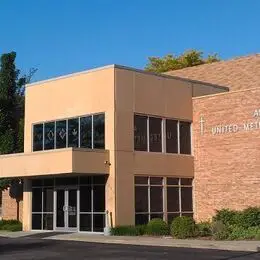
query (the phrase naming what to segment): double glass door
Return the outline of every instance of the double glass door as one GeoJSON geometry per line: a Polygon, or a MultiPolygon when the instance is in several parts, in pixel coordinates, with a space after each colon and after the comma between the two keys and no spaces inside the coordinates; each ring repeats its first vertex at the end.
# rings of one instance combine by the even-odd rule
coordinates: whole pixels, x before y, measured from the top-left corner
{"type": "Polygon", "coordinates": [[[60,188],[56,189],[56,230],[73,231],[77,231],[78,227],[78,189],[76,188],[60,188]]]}

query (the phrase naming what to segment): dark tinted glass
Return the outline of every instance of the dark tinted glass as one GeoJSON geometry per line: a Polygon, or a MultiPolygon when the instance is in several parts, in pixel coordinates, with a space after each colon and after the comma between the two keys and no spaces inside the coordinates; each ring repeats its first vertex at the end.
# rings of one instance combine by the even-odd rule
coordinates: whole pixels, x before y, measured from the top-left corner
{"type": "Polygon", "coordinates": [[[66,128],[67,122],[68,121],[65,120],[61,121],[57,121],[56,124],[56,148],[65,148],[66,146],[67,130],[66,128]]]}
{"type": "Polygon", "coordinates": [[[79,145],[79,120],[77,117],[76,119],[72,119],[68,120],[68,147],[78,147],[79,145]]]}
{"type": "Polygon", "coordinates": [[[80,118],[80,147],[85,148],[92,148],[92,116],[87,116],[89,117],[84,117],[80,118]]]}
{"type": "Polygon", "coordinates": [[[190,125],[192,125],[188,122],[180,122],[180,153],[183,154],[191,154],[191,138],[190,125]]]}
{"type": "Polygon", "coordinates": [[[162,150],[162,142],[161,127],[162,129],[161,123],[161,119],[159,118],[154,118],[150,117],[149,120],[149,146],[150,152],[161,152],[162,150]]]}
{"type": "Polygon", "coordinates": [[[178,212],[180,211],[179,206],[179,188],[177,187],[167,187],[167,211],[170,212],[178,212]]]}
{"type": "Polygon", "coordinates": [[[163,219],[163,213],[159,214],[160,213],[154,213],[150,215],[150,220],[154,219],[155,218],[163,219]]]}
{"type": "Polygon", "coordinates": [[[167,180],[167,185],[179,185],[179,178],[174,178],[168,177],[167,180]]]}
{"type": "Polygon", "coordinates": [[[83,177],[84,176],[80,177],[80,185],[91,185],[92,181],[92,176],[85,176],[83,177]]]}
{"type": "Polygon", "coordinates": [[[193,211],[192,202],[192,188],[190,187],[182,187],[181,190],[181,205],[182,211],[193,211]]]}
{"type": "Polygon", "coordinates": [[[142,186],[136,186],[135,189],[135,212],[148,212],[148,187],[142,186]]]}
{"type": "Polygon", "coordinates": [[[80,231],[91,231],[92,222],[91,220],[92,218],[90,214],[80,214],[80,231]]]}
{"type": "Polygon", "coordinates": [[[40,214],[32,214],[32,229],[34,230],[38,230],[42,229],[42,215],[40,214]]]}
{"type": "Polygon", "coordinates": [[[57,178],[55,179],[55,183],[58,187],[58,185],[77,185],[78,183],[78,178],[76,177],[59,177],[61,178],[57,178]]]}
{"type": "Polygon", "coordinates": [[[162,185],[163,178],[161,177],[150,177],[150,184],[153,185],[162,185]]]}
{"type": "Polygon", "coordinates": [[[32,212],[42,212],[42,189],[40,188],[33,188],[32,191],[32,212]]]}
{"type": "Polygon", "coordinates": [[[136,176],[135,177],[135,184],[147,184],[148,186],[148,177],[136,176]]]}
{"type": "Polygon", "coordinates": [[[178,122],[175,120],[166,120],[166,152],[169,153],[178,153],[178,143],[177,126],[178,122]]]}
{"type": "Polygon", "coordinates": [[[150,187],[150,212],[162,212],[163,210],[163,198],[162,187],[161,187],[153,186],[155,187],[150,187]]]}
{"type": "Polygon", "coordinates": [[[93,139],[94,145],[93,143],[94,148],[100,149],[104,149],[105,147],[105,118],[104,114],[99,114],[101,115],[94,115],[93,118],[93,129],[94,141],[93,139]]]}
{"type": "Polygon", "coordinates": [[[43,214],[43,230],[53,230],[53,214],[43,214]]]}
{"type": "Polygon", "coordinates": [[[51,188],[44,188],[43,191],[43,212],[53,212],[53,189],[51,188]]]}
{"type": "Polygon", "coordinates": [[[93,186],[93,211],[96,212],[104,212],[105,210],[105,186],[93,186]]]}
{"type": "Polygon", "coordinates": [[[91,212],[91,186],[81,186],[80,189],[80,211],[83,212],[91,212]]]}
{"type": "Polygon", "coordinates": [[[178,217],[181,215],[178,213],[169,213],[168,215],[167,213],[168,223],[169,224],[171,224],[174,218],[178,217]]]}
{"type": "Polygon", "coordinates": [[[103,175],[99,176],[93,176],[93,184],[105,184],[107,179],[107,176],[103,175]]]}
{"type": "Polygon", "coordinates": [[[135,224],[138,225],[143,225],[148,223],[149,219],[149,215],[147,214],[136,214],[135,217],[135,224]]]}
{"type": "Polygon", "coordinates": [[[182,216],[190,217],[193,218],[193,213],[182,213],[182,216]]]}
{"type": "Polygon", "coordinates": [[[38,151],[43,150],[43,124],[38,124],[33,126],[33,151],[38,151]]]}
{"type": "Polygon", "coordinates": [[[181,185],[190,185],[191,187],[192,183],[192,178],[182,178],[181,181],[181,185]]]}
{"type": "Polygon", "coordinates": [[[47,179],[43,179],[43,183],[45,183],[42,185],[47,186],[54,186],[54,178],[45,178],[47,179]]]}
{"type": "Polygon", "coordinates": [[[43,184],[43,180],[41,179],[33,179],[32,182],[32,187],[37,186],[42,186],[43,184]]]}
{"type": "Polygon", "coordinates": [[[93,217],[93,231],[96,232],[103,232],[104,230],[105,223],[105,219],[104,214],[94,214],[93,217]]]}
{"type": "Polygon", "coordinates": [[[145,116],[134,115],[134,149],[138,151],[147,151],[147,117],[145,116]]]}
{"type": "Polygon", "coordinates": [[[44,148],[45,150],[54,149],[55,130],[55,123],[53,122],[49,122],[51,123],[45,123],[44,128],[44,148]]]}

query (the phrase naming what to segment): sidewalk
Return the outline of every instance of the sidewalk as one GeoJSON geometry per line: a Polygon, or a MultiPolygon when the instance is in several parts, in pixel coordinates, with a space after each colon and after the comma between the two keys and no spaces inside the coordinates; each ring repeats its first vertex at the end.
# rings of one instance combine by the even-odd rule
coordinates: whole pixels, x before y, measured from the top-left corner
{"type": "Polygon", "coordinates": [[[170,237],[161,238],[153,237],[142,237],[120,236],[108,236],[92,234],[76,233],[68,233],[70,234],[65,234],[53,236],[48,238],[49,239],[79,241],[95,243],[102,243],[125,244],[131,245],[154,246],[177,247],[191,248],[214,249],[220,250],[241,251],[248,251],[253,252],[260,251],[260,241],[223,241],[201,240],[183,240],[173,239],[170,237]]]}

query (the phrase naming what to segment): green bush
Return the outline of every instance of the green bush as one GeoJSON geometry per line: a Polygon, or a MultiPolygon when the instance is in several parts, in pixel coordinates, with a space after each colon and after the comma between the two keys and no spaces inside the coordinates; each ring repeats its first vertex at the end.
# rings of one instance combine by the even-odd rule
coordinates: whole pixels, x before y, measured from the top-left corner
{"type": "Polygon", "coordinates": [[[138,226],[134,226],[128,225],[130,226],[121,226],[115,227],[111,229],[111,235],[116,236],[136,236],[143,235],[145,231],[145,226],[143,225],[138,226]]]}
{"type": "Polygon", "coordinates": [[[260,207],[249,207],[241,212],[240,224],[239,222],[238,224],[245,228],[254,227],[260,227],[260,207]]]}
{"type": "Polygon", "coordinates": [[[1,220],[0,223],[0,230],[13,231],[11,232],[17,231],[21,231],[22,229],[22,223],[20,221],[14,220],[1,220]]]}
{"type": "Polygon", "coordinates": [[[167,223],[161,219],[159,218],[153,218],[147,225],[145,231],[146,234],[149,235],[158,236],[162,236],[169,235],[169,227],[167,223]]]}
{"type": "Polygon", "coordinates": [[[228,238],[230,234],[230,231],[227,225],[226,225],[221,221],[214,221],[212,224],[212,234],[214,239],[217,240],[224,240],[228,238]]]}
{"type": "Polygon", "coordinates": [[[233,240],[240,240],[251,239],[255,239],[260,232],[260,227],[252,227],[246,228],[239,226],[232,226],[230,229],[231,231],[228,237],[228,239],[233,240]]]}
{"type": "Polygon", "coordinates": [[[221,209],[223,210],[218,210],[213,218],[213,222],[220,221],[225,225],[238,225],[240,221],[241,217],[241,212],[233,210],[227,209],[221,209]]]}
{"type": "Polygon", "coordinates": [[[260,231],[258,231],[255,237],[255,239],[260,241],[260,231]]]}
{"type": "Polygon", "coordinates": [[[209,222],[201,222],[196,224],[196,235],[201,237],[205,237],[213,235],[212,234],[212,230],[211,223],[209,222]]]}
{"type": "Polygon", "coordinates": [[[174,237],[182,239],[195,236],[196,232],[196,228],[194,220],[190,217],[183,216],[181,217],[176,217],[173,221],[171,225],[171,235],[174,237]]]}

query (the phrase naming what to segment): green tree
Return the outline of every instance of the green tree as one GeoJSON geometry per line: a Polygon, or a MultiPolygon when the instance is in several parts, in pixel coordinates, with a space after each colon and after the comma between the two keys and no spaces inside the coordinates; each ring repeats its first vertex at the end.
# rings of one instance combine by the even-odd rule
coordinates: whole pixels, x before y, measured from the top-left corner
{"type": "MultiPolygon", "coordinates": [[[[9,53],[3,54],[0,58],[0,154],[7,154],[19,152],[23,152],[23,139],[24,117],[24,94],[25,84],[29,82],[31,78],[36,71],[36,69],[31,69],[28,75],[20,76],[20,70],[17,69],[15,64],[16,54],[14,51],[9,53]]],[[[0,180],[0,190],[5,189],[13,183],[11,182],[17,183],[17,180],[13,180],[5,178],[0,180]]]]}
{"type": "Polygon", "coordinates": [[[217,54],[209,55],[205,58],[203,56],[203,52],[195,50],[187,50],[189,51],[185,51],[182,55],[177,56],[170,54],[169,54],[161,58],[159,57],[149,57],[148,59],[149,61],[145,68],[145,70],[152,72],[160,73],[167,72],[172,70],[176,70],[184,68],[189,67],[220,61],[220,59],[217,54]]]}

